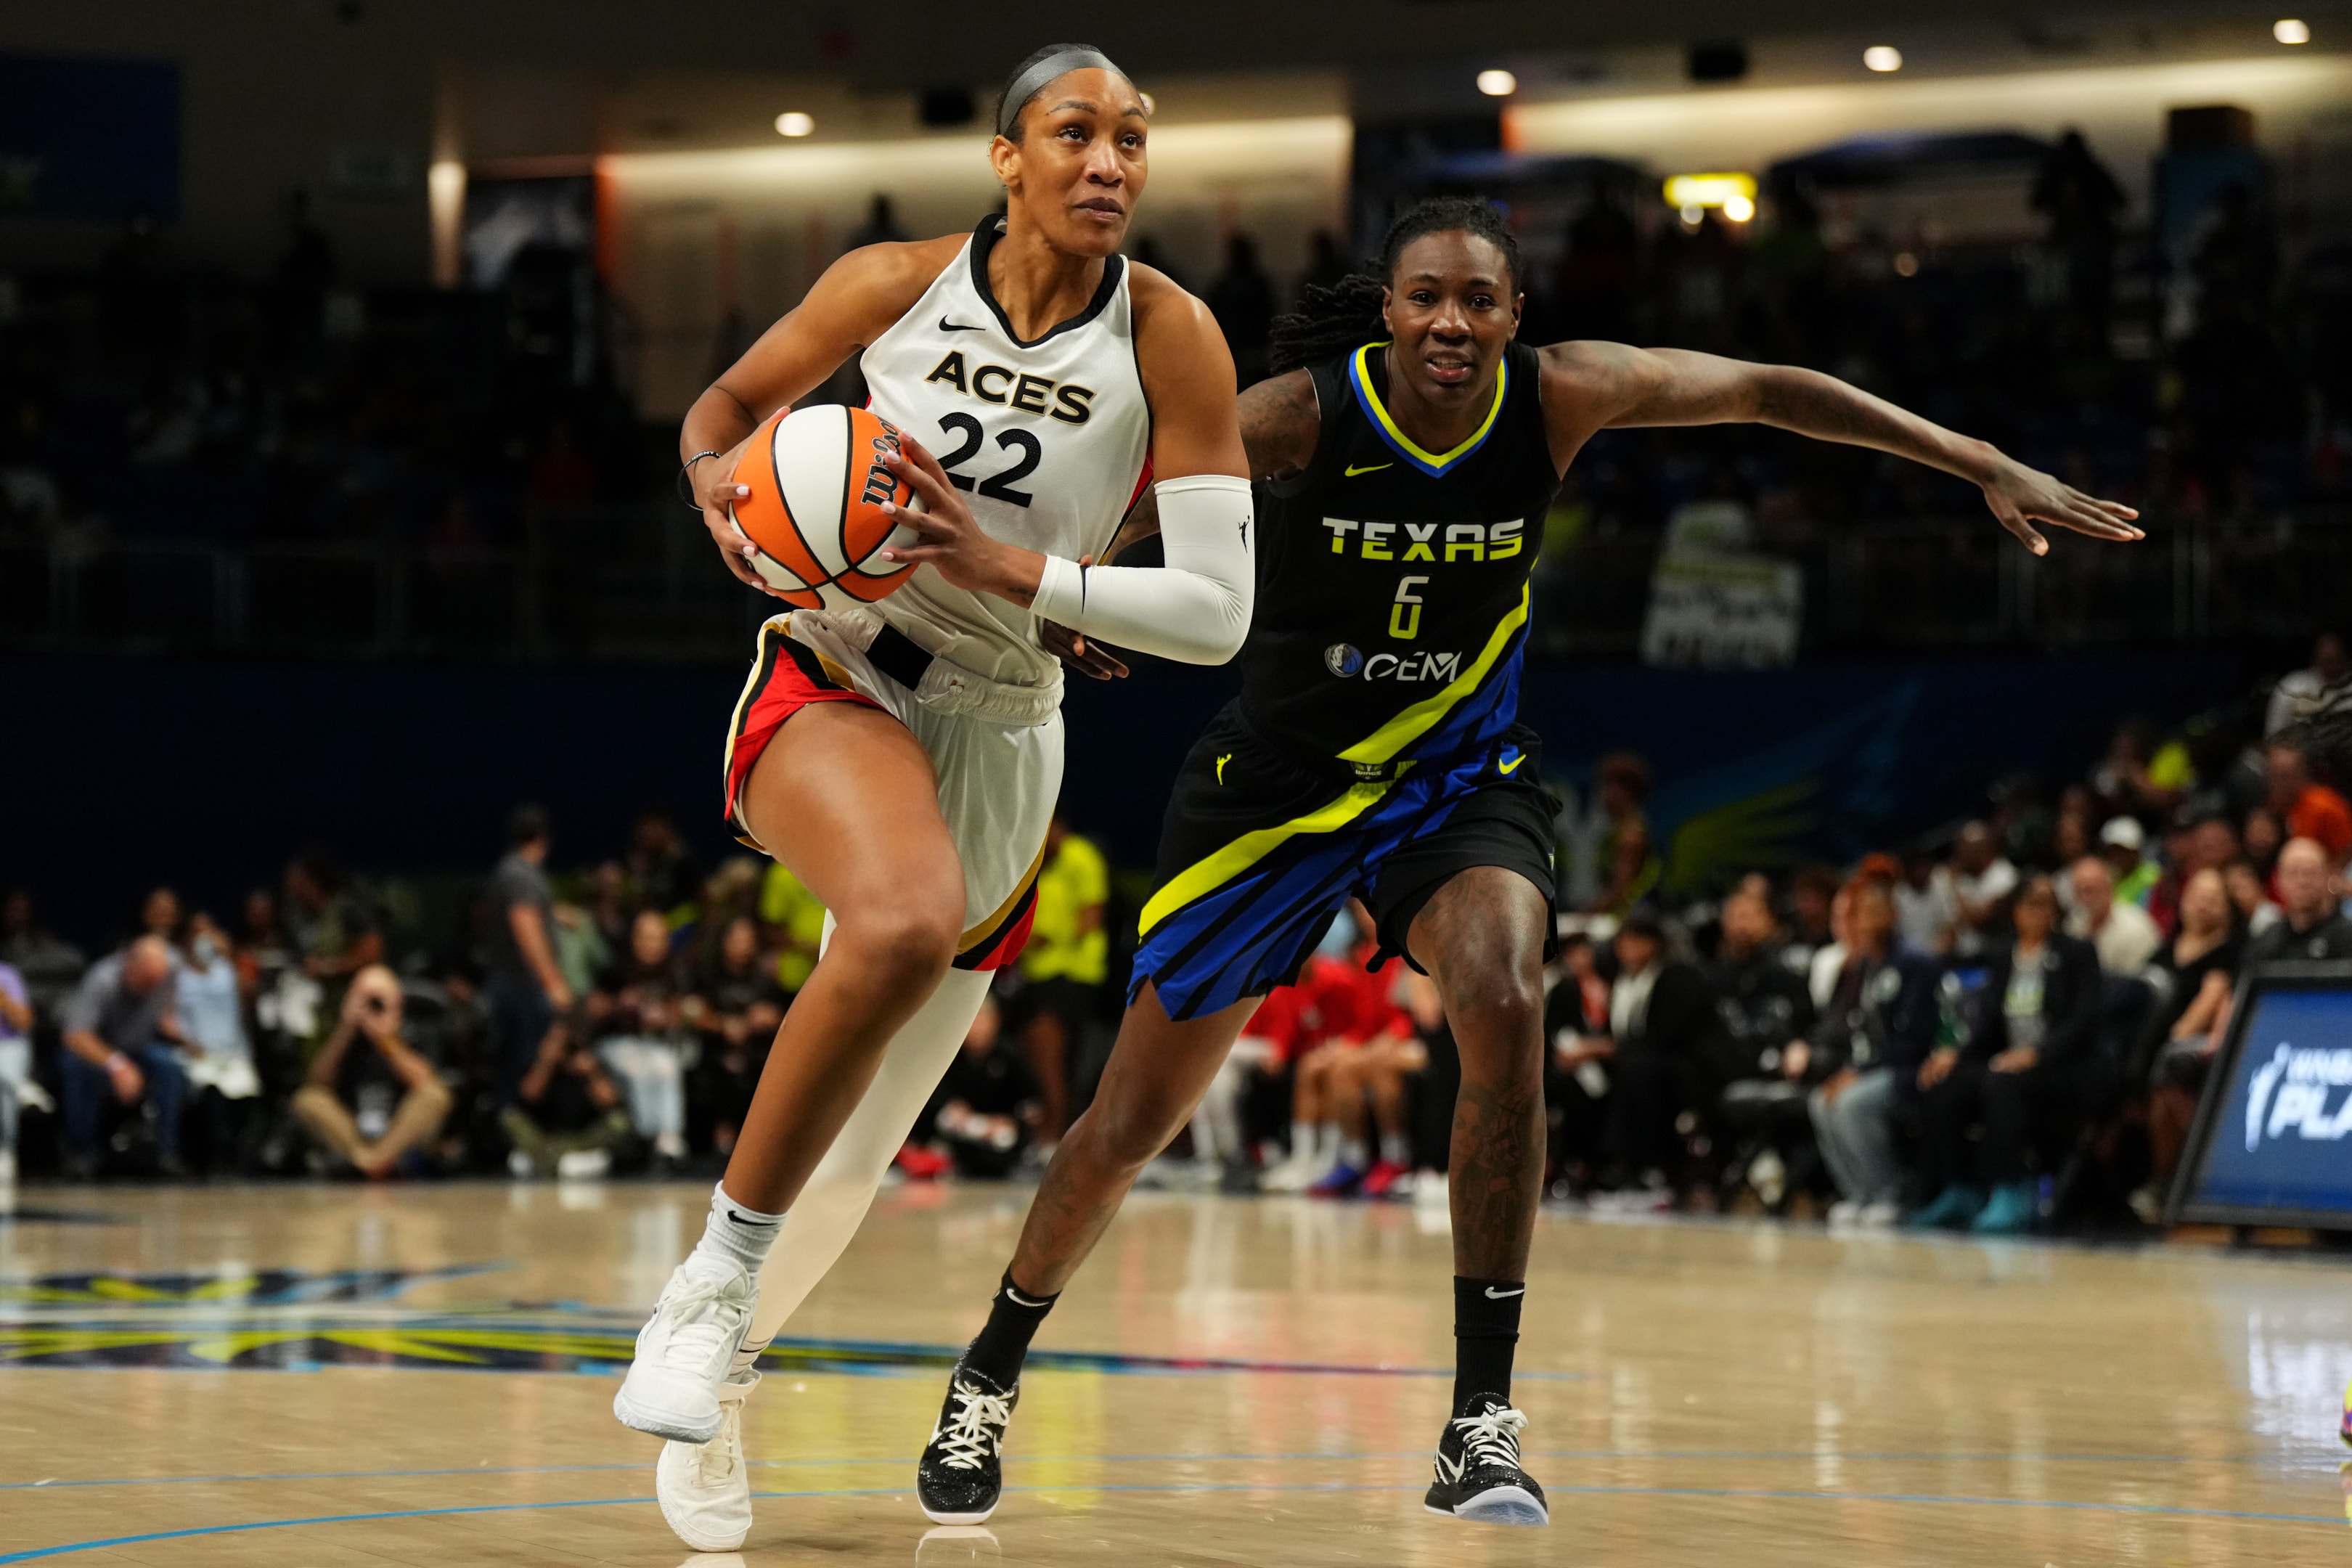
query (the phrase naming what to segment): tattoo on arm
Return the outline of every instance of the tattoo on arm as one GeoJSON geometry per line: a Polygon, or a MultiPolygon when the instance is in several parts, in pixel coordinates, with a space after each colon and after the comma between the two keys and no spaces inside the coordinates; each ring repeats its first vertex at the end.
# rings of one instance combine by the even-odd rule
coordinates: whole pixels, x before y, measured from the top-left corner
{"type": "Polygon", "coordinates": [[[1301,369],[1255,384],[1240,395],[1238,412],[1243,439],[1253,476],[1286,479],[1303,470],[1313,458],[1319,435],[1319,412],[1311,375],[1301,369]]]}

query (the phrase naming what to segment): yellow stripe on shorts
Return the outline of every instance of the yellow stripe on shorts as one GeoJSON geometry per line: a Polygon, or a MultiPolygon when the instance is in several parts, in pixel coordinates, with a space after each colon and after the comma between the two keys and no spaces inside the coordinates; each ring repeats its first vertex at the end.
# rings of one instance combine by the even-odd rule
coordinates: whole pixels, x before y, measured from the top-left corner
{"type": "Polygon", "coordinates": [[[1168,916],[1242,874],[1293,837],[1302,834],[1332,832],[1347,826],[1385,797],[1394,781],[1360,783],[1315,811],[1276,826],[1249,832],[1178,874],[1150,899],[1140,914],[1139,931],[1145,934],[1168,916]]]}

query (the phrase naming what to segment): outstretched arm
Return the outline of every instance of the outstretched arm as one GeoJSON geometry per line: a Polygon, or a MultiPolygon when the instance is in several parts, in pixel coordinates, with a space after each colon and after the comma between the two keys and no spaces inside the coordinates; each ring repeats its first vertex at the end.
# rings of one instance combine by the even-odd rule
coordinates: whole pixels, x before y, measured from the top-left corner
{"type": "Polygon", "coordinates": [[[1542,350],[1544,401],[1555,461],[1561,467],[1600,428],[1738,423],[1763,423],[1822,440],[1870,447],[1921,463],[1977,484],[1997,520],[2037,555],[2049,549],[2037,521],[2110,542],[2140,539],[2134,508],[2094,498],[2008,457],[1989,443],[1958,435],[1832,376],[1794,366],[1759,364],[1683,350],[1646,350],[1600,342],[1576,342],[1542,350]]]}

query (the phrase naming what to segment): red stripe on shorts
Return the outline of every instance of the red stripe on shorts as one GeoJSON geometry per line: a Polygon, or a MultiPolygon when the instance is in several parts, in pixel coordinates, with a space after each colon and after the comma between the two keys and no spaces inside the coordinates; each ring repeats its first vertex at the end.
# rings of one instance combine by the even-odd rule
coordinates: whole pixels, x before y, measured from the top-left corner
{"type": "Polygon", "coordinates": [[[762,628],[758,661],[751,687],[740,705],[735,728],[730,739],[726,762],[724,817],[739,836],[749,830],[738,813],[743,786],[756,763],[784,721],[811,702],[854,701],[886,711],[877,701],[829,679],[814,650],[772,626],[762,628]]]}

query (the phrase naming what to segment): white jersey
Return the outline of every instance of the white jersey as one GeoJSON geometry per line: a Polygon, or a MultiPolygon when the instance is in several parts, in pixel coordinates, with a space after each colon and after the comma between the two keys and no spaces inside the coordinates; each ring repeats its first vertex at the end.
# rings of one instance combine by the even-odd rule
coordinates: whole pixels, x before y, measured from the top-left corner
{"type": "MultiPolygon", "coordinates": [[[[1030,342],[1018,339],[988,284],[987,260],[1003,221],[992,215],[908,313],[866,348],[862,363],[874,412],[908,432],[941,462],[985,533],[1003,542],[1070,560],[1104,553],[1147,477],[1152,426],[1137,362],[1128,268],[1119,256],[1108,258],[1100,285],[1085,310],[1030,342]]],[[[994,595],[957,589],[927,563],[900,588],[872,607],[926,650],[973,673],[1013,686],[1044,687],[1059,681],[1059,664],[1039,646],[1031,612],[994,595]]]]}

